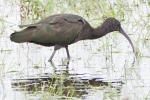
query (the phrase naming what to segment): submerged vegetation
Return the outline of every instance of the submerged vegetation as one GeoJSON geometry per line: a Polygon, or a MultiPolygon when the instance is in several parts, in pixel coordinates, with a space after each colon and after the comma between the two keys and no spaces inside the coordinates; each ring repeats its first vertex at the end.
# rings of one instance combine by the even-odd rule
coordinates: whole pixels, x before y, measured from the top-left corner
{"type": "MultiPolygon", "coordinates": [[[[0,93],[0,97],[4,100],[8,100],[10,94],[6,92],[13,89],[15,89],[11,92],[16,93],[13,97],[17,100],[20,98],[15,91],[20,91],[20,92],[26,100],[38,99],[41,100],[85,100],[93,100],[98,97],[102,100],[148,100],[150,97],[149,90],[149,83],[150,77],[149,73],[150,45],[150,0],[0,0],[0,43],[1,41],[0,48],[0,93]],[[71,55],[72,57],[70,61],[58,58],[56,54],[56,59],[53,64],[48,63],[46,59],[50,57],[47,55],[47,51],[52,50],[51,48],[47,48],[39,46],[32,44],[19,44],[11,43],[9,39],[9,35],[13,32],[19,30],[18,24],[25,24],[34,23],[41,19],[53,14],[57,14],[59,13],[70,13],[77,14],[83,17],[94,27],[96,27],[102,23],[106,18],[110,17],[114,17],[122,22],[122,26],[130,37],[135,47],[135,55],[133,54],[129,44],[120,34],[114,32],[101,38],[96,40],[86,41],[82,41],[71,46],[71,55]],[[8,84],[5,85],[4,83],[11,83],[11,88],[7,89],[8,84]]],[[[57,54],[65,56],[63,49],[57,54]]]]}

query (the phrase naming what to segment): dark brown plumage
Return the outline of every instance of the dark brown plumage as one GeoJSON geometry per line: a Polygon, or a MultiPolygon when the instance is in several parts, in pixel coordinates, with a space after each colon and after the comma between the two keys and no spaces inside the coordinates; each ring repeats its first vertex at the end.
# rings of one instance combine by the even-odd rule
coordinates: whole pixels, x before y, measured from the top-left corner
{"type": "Polygon", "coordinates": [[[17,32],[11,34],[10,37],[11,41],[18,43],[21,43],[26,42],[33,43],[45,46],[54,46],[54,50],[53,53],[50,58],[49,61],[52,61],[52,59],[56,51],[61,48],[65,46],[68,58],[70,57],[68,47],[68,45],[76,42],[80,40],[91,39],[96,39],[101,37],[107,34],[108,33],[115,31],[118,31],[124,35],[130,43],[134,53],[134,48],[132,43],[130,39],[121,27],[121,25],[119,21],[117,19],[113,18],[107,18],[103,23],[103,24],[96,28],[92,28],[90,24],[83,18],[80,16],[72,14],[57,14],[45,18],[34,24],[24,25],[20,25],[21,29],[22,27],[26,27],[24,30],[17,32]]]}

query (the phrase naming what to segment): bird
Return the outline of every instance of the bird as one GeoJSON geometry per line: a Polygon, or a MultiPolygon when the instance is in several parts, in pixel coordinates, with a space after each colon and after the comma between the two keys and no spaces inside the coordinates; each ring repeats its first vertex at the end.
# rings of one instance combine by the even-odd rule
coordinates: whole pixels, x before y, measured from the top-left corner
{"type": "Polygon", "coordinates": [[[106,18],[102,24],[95,28],[94,28],[82,17],[78,15],[74,14],[55,14],[50,16],[49,16],[35,23],[31,24],[23,25],[19,25],[20,28],[24,28],[23,30],[16,32],[12,33],[10,36],[10,40],[17,43],[23,43],[25,42],[32,43],[48,47],[54,46],[54,49],[52,54],[48,61],[51,62],[57,50],[64,47],[66,50],[67,56],[69,60],[70,56],[68,48],[68,45],[75,43],[81,40],[91,40],[103,37],[103,36],[114,31],[119,31],[122,35],[126,36],[125,37],[129,42],[132,48],[132,49],[134,53],[134,47],[132,42],[128,35],[125,32],[121,26],[121,24],[116,18],[110,17],[106,18]]]}

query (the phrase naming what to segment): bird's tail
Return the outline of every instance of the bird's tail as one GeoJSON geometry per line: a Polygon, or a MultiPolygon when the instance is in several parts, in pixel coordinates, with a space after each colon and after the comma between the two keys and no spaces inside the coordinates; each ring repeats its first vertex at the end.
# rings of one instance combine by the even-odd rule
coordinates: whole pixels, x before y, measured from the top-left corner
{"type": "Polygon", "coordinates": [[[35,27],[30,27],[28,28],[27,28],[19,32],[12,33],[10,36],[10,40],[17,43],[28,42],[32,41],[33,37],[33,32],[34,34],[35,27]]]}

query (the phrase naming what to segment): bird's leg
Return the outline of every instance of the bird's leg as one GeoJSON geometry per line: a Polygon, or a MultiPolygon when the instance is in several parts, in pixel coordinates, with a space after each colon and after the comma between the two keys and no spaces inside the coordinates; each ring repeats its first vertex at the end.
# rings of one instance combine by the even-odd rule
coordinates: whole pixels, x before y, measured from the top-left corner
{"type": "Polygon", "coordinates": [[[56,52],[55,48],[49,60],[47,61],[51,62],[56,52]]]}
{"type": "Polygon", "coordinates": [[[70,59],[69,49],[68,51],[68,46],[65,46],[66,51],[68,59],[69,57],[70,59]]]}
{"type": "Polygon", "coordinates": [[[54,50],[49,60],[47,61],[52,62],[52,60],[55,54],[58,49],[62,48],[62,46],[60,45],[55,45],[54,48],[54,50]]]}

